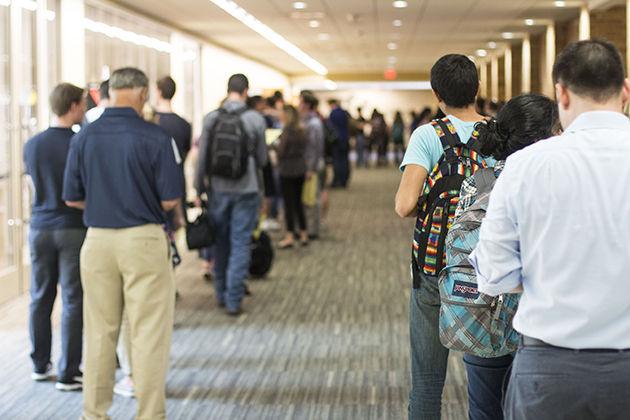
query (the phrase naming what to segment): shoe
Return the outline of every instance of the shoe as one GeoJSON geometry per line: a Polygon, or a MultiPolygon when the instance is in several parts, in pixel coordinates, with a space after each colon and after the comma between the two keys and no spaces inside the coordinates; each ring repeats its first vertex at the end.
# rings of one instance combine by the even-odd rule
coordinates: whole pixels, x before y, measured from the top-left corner
{"type": "Polygon", "coordinates": [[[113,392],[118,395],[122,396],[126,398],[135,398],[135,390],[134,386],[133,381],[130,376],[126,376],[116,383],[114,387],[113,392]]]}
{"type": "Polygon", "coordinates": [[[244,313],[243,312],[242,308],[239,307],[235,309],[227,309],[226,312],[229,316],[236,317],[237,317],[244,313]]]}
{"type": "Polygon", "coordinates": [[[80,371],[72,378],[76,381],[81,383],[82,385],[83,381],[83,372],[80,371]]]}
{"type": "Polygon", "coordinates": [[[290,249],[294,248],[295,244],[295,242],[293,241],[287,241],[285,240],[278,243],[278,248],[281,250],[290,249]]]}
{"type": "Polygon", "coordinates": [[[48,362],[45,369],[41,371],[39,370],[34,370],[31,375],[32,380],[40,382],[49,380],[53,375],[52,374],[52,364],[48,362]]]}
{"type": "Polygon", "coordinates": [[[309,234],[309,240],[314,241],[318,240],[319,239],[319,235],[317,234],[309,234]]]}
{"type": "Polygon", "coordinates": [[[209,283],[212,283],[213,279],[212,274],[213,273],[207,272],[203,275],[205,281],[209,283]]]}
{"type": "Polygon", "coordinates": [[[83,384],[73,378],[74,379],[66,380],[58,380],[55,386],[56,389],[62,391],[68,392],[81,390],[83,388],[83,384]]]}

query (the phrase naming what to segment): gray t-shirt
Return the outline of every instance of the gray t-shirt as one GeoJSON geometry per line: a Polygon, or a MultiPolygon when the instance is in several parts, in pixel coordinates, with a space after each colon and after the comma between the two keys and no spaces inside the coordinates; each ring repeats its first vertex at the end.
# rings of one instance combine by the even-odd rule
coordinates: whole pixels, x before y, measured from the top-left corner
{"type": "MultiPolygon", "coordinates": [[[[208,192],[208,184],[212,191],[232,193],[254,193],[262,191],[262,185],[259,181],[259,169],[266,165],[268,157],[265,136],[266,124],[262,115],[255,110],[249,110],[241,114],[242,121],[253,147],[251,148],[254,152],[249,158],[249,162],[246,174],[241,178],[237,180],[215,177],[209,180],[206,172],[209,138],[212,128],[219,112],[214,110],[204,118],[203,129],[199,142],[199,154],[194,183],[198,195],[208,192]]],[[[247,106],[241,101],[226,101],[222,107],[228,111],[232,112],[247,106]]]]}

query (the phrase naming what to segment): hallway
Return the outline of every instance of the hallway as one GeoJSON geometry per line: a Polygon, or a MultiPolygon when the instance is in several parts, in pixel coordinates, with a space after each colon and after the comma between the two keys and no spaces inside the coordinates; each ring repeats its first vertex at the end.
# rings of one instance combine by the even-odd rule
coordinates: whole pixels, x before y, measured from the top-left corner
{"type": "MultiPolygon", "coordinates": [[[[393,212],[393,199],[399,176],[392,168],[357,172],[350,190],[331,192],[331,206],[323,239],[305,249],[277,252],[274,269],[267,280],[249,282],[254,296],[244,301],[246,314],[235,320],[224,314],[215,304],[211,287],[202,280],[199,263],[193,254],[187,254],[177,276],[181,298],[177,303],[170,369],[167,379],[168,419],[405,419],[409,379],[407,310],[410,283],[408,260],[412,220],[400,221],[393,212]]],[[[28,298],[23,296],[0,307],[0,330],[3,340],[0,350],[1,369],[4,380],[0,382],[0,419],[78,419],[81,411],[81,394],[64,394],[54,390],[54,383],[31,383],[27,322],[28,298]]],[[[465,419],[465,375],[459,357],[453,355],[445,391],[443,419],[465,419]]],[[[132,419],[135,402],[116,396],[111,413],[113,419],[132,419]]],[[[57,351],[59,334],[54,337],[57,351]]]]}

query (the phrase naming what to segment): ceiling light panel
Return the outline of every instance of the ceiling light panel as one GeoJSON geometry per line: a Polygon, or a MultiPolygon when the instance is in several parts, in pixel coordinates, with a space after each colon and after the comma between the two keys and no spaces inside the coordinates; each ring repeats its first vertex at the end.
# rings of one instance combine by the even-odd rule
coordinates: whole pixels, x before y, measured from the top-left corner
{"type": "Polygon", "coordinates": [[[297,10],[302,10],[307,8],[307,4],[304,2],[294,2],[293,4],[293,8],[297,10]]]}
{"type": "Polygon", "coordinates": [[[407,1],[399,0],[395,1],[394,0],[392,4],[394,8],[406,8],[408,5],[407,1]]]}
{"type": "MultiPolygon", "coordinates": [[[[327,68],[295,45],[263,23],[232,0],[208,0],[271,42],[276,46],[318,74],[325,76],[328,72],[327,68]]],[[[303,2],[294,2],[294,7],[299,3],[307,4],[303,2]]]]}

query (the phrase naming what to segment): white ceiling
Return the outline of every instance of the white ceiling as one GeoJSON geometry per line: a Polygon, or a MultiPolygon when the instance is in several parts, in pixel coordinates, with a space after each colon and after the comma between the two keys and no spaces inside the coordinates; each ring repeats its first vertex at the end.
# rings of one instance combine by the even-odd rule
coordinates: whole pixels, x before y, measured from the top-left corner
{"type": "MultiPolygon", "coordinates": [[[[470,54],[490,41],[501,41],[500,34],[504,31],[523,31],[527,29],[521,22],[526,18],[566,19],[577,15],[577,7],[555,8],[552,0],[408,0],[409,6],[404,9],[395,9],[390,0],[305,0],[308,6],[300,17],[296,17],[291,0],[236,0],[236,3],[327,67],[331,74],[381,74],[388,66],[388,57],[395,56],[398,60],[394,66],[399,73],[426,73],[437,58],[445,53],[456,52],[470,54]],[[316,29],[309,28],[309,21],[314,15],[321,15],[321,27],[316,29]],[[330,40],[321,42],[318,38],[319,33],[330,33],[330,40]],[[396,29],[391,22],[396,18],[403,21],[402,27],[396,29]],[[387,47],[388,42],[397,42],[398,50],[390,51],[387,47]]],[[[153,17],[272,66],[291,75],[311,73],[305,66],[207,0],[114,0],[119,4],[153,17]]],[[[569,7],[580,3],[568,0],[569,7]]],[[[603,0],[592,0],[599,4],[603,0]]]]}

